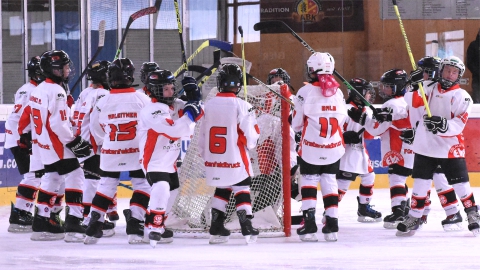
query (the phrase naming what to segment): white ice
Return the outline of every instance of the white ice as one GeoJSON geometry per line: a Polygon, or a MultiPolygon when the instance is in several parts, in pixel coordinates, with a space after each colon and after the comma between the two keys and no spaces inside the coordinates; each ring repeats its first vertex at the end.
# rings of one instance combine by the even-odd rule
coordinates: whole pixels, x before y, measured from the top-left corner
{"type": "MultiPolygon", "coordinates": [[[[428,223],[412,237],[395,237],[395,231],[382,228],[383,222],[367,224],[357,222],[357,190],[349,190],[339,207],[339,225],[338,242],[324,242],[321,230],[322,201],[318,199],[317,221],[319,225],[318,242],[314,243],[301,242],[296,233],[296,227],[292,228],[292,237],[259,238],[256,244],[246,245],[243,239],[231,239],[227,244],[217,245],[208,245],[208,239],[195,239],[175,238],[172,244],[159,245],[154,249],[147,244],[141,245],[128,245],[123,215],[117,224],[116,235],[111,238],[103,238],[95,245],[88,246],[81,243],[67,243],[63,241],[47,242],[37,242],[29,240],[30,234],[13,234],[7,232],[10,208],[6,206],[0,207],[0,269],[171,269],[222,269],[226,268],[245,269],[480,269],[480,237],[475,237],[467,229],[467,221],[463,222],[464,230],[459,232],[444,232],[440,222],[446,216],[433,189],[432,190],[432,210],[428,217],[428,223]]],[[[390,214],[389,189],[381,189],[374,192],[372,203],[375,209],[381,211],[384,216],[390,214]]],[[[128,204],[128,199],[118,199],[120,213],[128,204]]],[[[480,203],[480,188],[474,188],[474,193],[480,203]]],[[[298,212],[300,204],[295,204],[292,210],[298,212]]],[[[460,205],[462,216],[467,217],[460,205]]]]}

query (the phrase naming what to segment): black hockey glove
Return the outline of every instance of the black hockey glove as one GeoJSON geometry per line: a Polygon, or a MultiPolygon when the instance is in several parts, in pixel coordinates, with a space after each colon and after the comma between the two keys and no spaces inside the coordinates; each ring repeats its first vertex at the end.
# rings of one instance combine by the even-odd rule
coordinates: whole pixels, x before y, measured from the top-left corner
{"type": "Polygon", "coordinates": [[[188,102],[185,106],[183,110],[184,114],[188,115],[188,116],[192,121],[197,122],[203,115],[203,111],[199,103],[200,102],[188,102]]]}
{"type": "Polygon", "coordinates": [[[365,123],[367,115],[366,112],[363,111],[363,109],[356,108],[352,107],[347,111],[348,115],[354,122],[358,123],[363,126],[365,123]]]}
{"type": "Polygon", "coordinates": [[[406,129],[401,132],[400,139],[404,142],[410,145],[413,144],[414,139],[415,135],[415,129],[406,129]]]}
{"type": "Polygon", "coordinates": [[[82,139],[81,136],[77,136],[72,142],[66,144],[65,146],[71,150],[77,158],[81,158],[89,156],[91,152],[92,147],[90,143],[82,139]]]}
{"type": "Polygon", "coordinates": [[[190,102],[192,101],[197,102],[201,100],[201,93],[200,89],[197,84],[195,78],[189,76],[185,76],[182,81],[182,85],[187,97],[188,101],[190,102]]]}
{"type": "Polygon", "coordinates": [[[413,88],[412,90],[415,91],[419,89],[419,84],[424,81],[423,76],[424,71],[420,68],[417,68],[417,69],[411,72],[410,75],[409,80],[413,88]]]}
{"type": "Polygon", "coordinates": [[[433,133],[434,134],[438,133],[436,132],[445,133],[448,129],[448,123],[447,119],[443,117],[437,116],[428,117],[427,115],[424,115],[424,125],[427,129],[429,131],[433,133]]]}
{"type": "Polygon", "coordinates": [[[387,122],[391,122],[392,120],[393,109],[389,107],[384,107],[386,108],[377,108],[376,111],[376,115],[374,115],[374,118],[380,123],[387,122]]]}
{"type": "Polygon", "coordinates": [[[20,139],[17,142],[17,144],[22,152],[24,152],[24,154],[32,154],[32,137],[31,132],[29,132],[20,135],[20,139]]]}
{"type": "MultiPolygon", "coordinates": [[[[361,143],[362,139],[361,137],[361,133],[360,133],[353,131],[347,131],[343,133],[344,143],[347,144],[356,144],[361,143]]],[[[360,131],[363,132],[364,128],[360,131]]]]}

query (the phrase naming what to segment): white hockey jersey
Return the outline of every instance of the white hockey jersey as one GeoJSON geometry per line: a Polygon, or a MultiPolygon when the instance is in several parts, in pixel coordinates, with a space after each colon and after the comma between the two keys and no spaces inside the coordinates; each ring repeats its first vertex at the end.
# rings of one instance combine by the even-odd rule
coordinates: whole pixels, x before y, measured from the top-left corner
{"type": "MultiPolygon", "coordinates": [[[[371,164],[365,143],[365,138],[373,138],[367,131],[364,131],[361,137],[363,142],[356,144],[345,144],[345,154],[341,157],[340,162],[340,170],[347,172],[359,174],[361,175],[373,172],[373,168],[371,164]]],[[[359,132],[363,127],[348,117],[344,125],[344,131],[352,131],[359,132]]],[[[368,116],[371,117],[373,111],[368,107],[364,107],[363,110],[366,111],[368,116]]],[[[347,110],[353,107],[358,107],[352,103],[346,105],[347,110]]]]}
{"type": "Polygon", "coordinates": [[[157,102],[149,104],[141,110],[140,115],[139,129],[140,143],[140,162],[143,168],[144,172],[165,172],[172,173],[176,171],[176,162],[181,150],[181,137],[193,135],[195,124],[188,116],[183,114],[184,101],[176,99],[173,107],[163,103],[157,102]]]}
{"type": "Polygon", "coordinates": [[[440,116],[446,118],[448,123],[448,130],[444,133],[440,133],[434,134],[426,129],[423,122],[423,116],[420,120],[416,132],[415,139],[413,145],[413,149],[416,153],[427,156],[437,158],[465,158],[465,149],[463,133],[472,105],[472,100],[470,96],[465,90],[460,88],[458,84],[447,90],[441,89],[440,83],[436,83],[430,86],[424,85],[425,94],[429,97],[428,103],[432,116],[440,116]]]}
{"type": "Polygon", "coordinates": [[[219,93],[205,103],[205,116],[201,123],[199,138],[199,151],[204,160],[207,184],[211,186],[230,186],[242,181],[248,177],[253,177],[253,173],[248,150],[255,148],[260,133],[255,116],[254,108],[248,103],[238,98],[232,93],[219,93]]]}
{"type": "Polygon", "coordinates": [[[29,82],[20,87],[15,94],[15,102],[13,110],[7,119],[5,123],[5,131],[6,135],[4,147],[8,149],[17,146],[17,142],[20,137],[18,131],[18,125],[22,114],[30,98],[31,92],[36,88],[37,84],[35,81],[31,80],[29,82]]]}
{"type": "MultiPolygon", "coordinates": [[[[412,91],[405,93],[404,98],[407,104],[410,122],[413,128],[416,128],[420,120],[426,113],[423,100],[420,92],[419,93],[419,90],[416,91],[412,91]]],[[[424,85],[428,85],[432,83],[432,81],[428,80],[423,82],[424,85]]],[[[426,97],[428,101],[428,96],[426,96],[426,97]]]]}
{"type": "Polygon", "coordinates": [[[90,129],[90,124],[91,114],[98,100],[108,94],[109,92],[108,90],[101,88],[96,88],[88,87],[82,91],[77,100],[75,104],[75,109],[73,118],[75,122],[76,130],[76,135],[80,135],[83,139],[89,142],[92,146],[92,155],[99,154],[100,149],[99,145],[91,134],[90,129]]]}
{"type": "Polygon", "coordinates": [[[140,148],[139,146],[140,138],[138,134],[138,126],[140,111],[152,101],[145,95],[136,92],[134,88],[127,88],[123,89],[111,89],[109,93],[99,100],[92,112],[90,119],[90,131],[98,145],[102,145],[100,156],[100,168],[104,171],[114,172],[123,171],[130,171],[142,169],[139,162],[140,156],[140,148]]]}
{"type": "Polygon", "coordinates": [[[41,157],[43,164],[49,165],[61,159],[76,158],[72,151],[64,146],[69,143],[75,139],[75,137],[72,131],[72,126],[67,111],[68,107],[66,101],[66,92],[61,86],[55,83],[51,79],[47,79],[37,86],[31,93],[30,100],[27,106],[30,106],[30,121],[23,123],[23,117],[20,121],[19,126],[19,133],[24,133],[26,127],[32,123],[32,147],[33,155],[41,157]]]}
{"type": "Polygon", "coordinates": [[[292,122],[292,127],[295,132],[302,131],[302,136],[298,153],[306,163],[317,165],[325,165],[332,164],[339,160],[343,155],[345,151],[342,132],[343,125],[347,118],[347,109],[342,91],[338,88],[334,96],[326,97],[322,95],[320,87],[315,84],[307,84],[298,90],[292,122]]]}
{"type": "Polygon", "coordinates": [[[386,121],[380,124],[375,120],[370,117],[367,117],[365,127],[367,132],[374,136],[380,136],[381,142],[382,166],[384,167],[396,164],[411,169],[413,168],[414,153],[411,146],[403,142],[400,138],[401,131],[412,127],[411,126],[407,108],[407,103],[403,97],[395,97],[385,102],[382,106],[382,108],[389,107],[393,109],[392,120],[391,122],[386,121]]]}

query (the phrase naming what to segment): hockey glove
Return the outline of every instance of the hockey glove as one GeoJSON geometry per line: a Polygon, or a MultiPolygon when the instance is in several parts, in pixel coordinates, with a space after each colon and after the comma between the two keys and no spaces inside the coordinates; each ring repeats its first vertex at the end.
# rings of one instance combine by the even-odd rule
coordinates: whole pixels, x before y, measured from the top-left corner
{"type": "Polygon", "coordinates": [[[427,129],[429,131],[433,133],[434,134],[438,133],[436,132],[445,133],[448,129],[448,123],[447,119],[443,117],[437,116],[428,117],[427,115],[424,115],[424,125],[427,129]]]}
{"type": "MultiPolygon", "coordinates": [[[[354,131],[347,131],[343,133],[344,143],[347,144],[356,144],[361,143],[362,139],[360,134],[354,131]]],[[[363,133],[363,130],[362,131],[363,133]]]]}
{"type": "Polygon", "coordinates": [[[401,132],[400,139],[404,142],[410,145],[413,144],[414,139],[415,135],[415,129],[406,129],[401,132]]]}
{"type": "Polygon", "coordinates": [[[32,154],[32,137],[31,132],[29,132],[20,135],[20,139],[17,142],[17,144],[22,152],[26,154],[32,154]]]}
{"type": "Polygon", "coordinates": [[[187,97],[188,101],[193,102],[191,101],[197,102],[201,100],[201,92],[196,82],[195,78],[186,75],[182,81],[182,85],[187,97]]]}
{"type": "Polygon", "coordinates": [[[424,81],[423,76],[424,71],[420,68],[418,68],[410,73],[410,75],[409,80],[412,86],[414,91],[417,90],[418,90],[419,86],[420,83],[424,81]]]}
{"type": "Polygon", "coordinates": [[[352,107],[347,111],[348,115],[354,122],[358,123],[363,126],[365,123],[367,115],[366,112],[363,111],[363,109],[356,108],[352,107]]]}
{"type": "Polygon", "coordinates": [[[86,157],[90,155],[92,146],[91,146],[89,142],[83,140],[81,136],[77,136],[73,141],[65,145],[68,148],[72,151],[77,158],[81,158],[86,157]]]}
{"type": "Polygon", "coordinates": [[[391,122],[392,120],[393,109],[389,107],[384,107],[386,108],[377,108],[376,111],[376,115],[374,115],[374,118],[380,123],[386,122],[391,122]]]}
{"type": "Polygon", "coordinates": [[[200,102],[188,102],[185,106],[183,110],[184,114],[188,115],[188,116],[192,121],[197,122],[203,115],[203,111],[199,103],[200,102]]]}

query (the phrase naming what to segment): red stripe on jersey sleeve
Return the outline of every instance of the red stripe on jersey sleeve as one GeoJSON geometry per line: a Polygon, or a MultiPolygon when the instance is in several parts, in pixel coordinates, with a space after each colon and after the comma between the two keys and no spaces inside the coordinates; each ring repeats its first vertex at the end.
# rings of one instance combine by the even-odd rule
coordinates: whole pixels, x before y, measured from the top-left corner
{"type": "Polygon", "coordinates": [[[45,126],[47,130],[49,137],[52,143],[53,148],[56,154],[58,155],[59,159],[64,159],[64,147],[62,143],[59,139],[57,135],[52,129],[50,125],[50,120],[51,114],[49,111],[47,118],[46,124],[45,126]]]}
{"type": "Polygon", "coordinates": [[[151,129],[149,129],[147,133],[146,143],[144,148],[143,163],[146,172],[147,170],[148,172],[148,166],[152,156],[153,152],[155,149],[156,143],[160,134],[151,129]]]}

